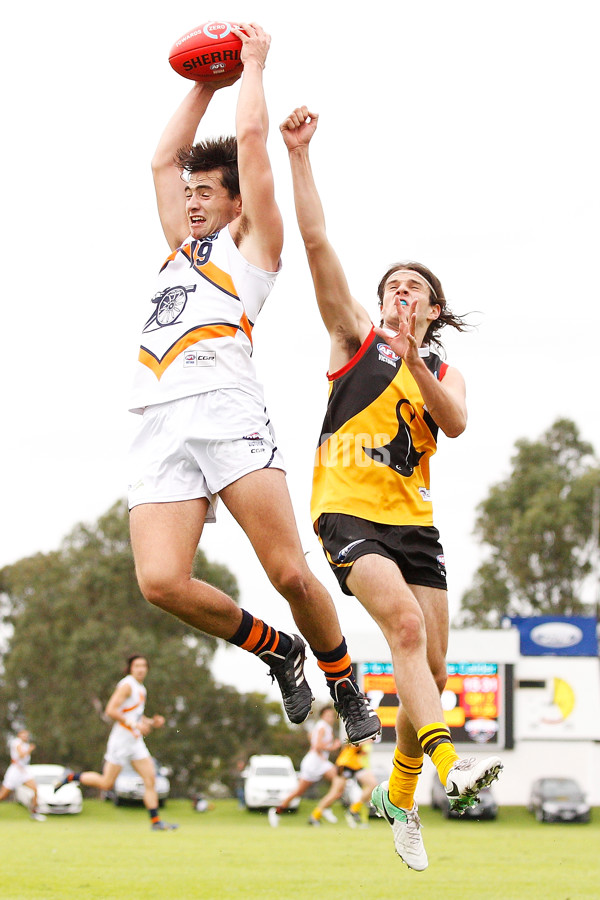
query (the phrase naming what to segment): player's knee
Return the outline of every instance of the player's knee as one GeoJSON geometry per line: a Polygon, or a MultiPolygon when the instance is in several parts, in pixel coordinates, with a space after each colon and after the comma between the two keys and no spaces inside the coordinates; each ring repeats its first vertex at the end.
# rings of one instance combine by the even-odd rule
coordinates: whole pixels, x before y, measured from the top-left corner
{"type": "Polygon", "coordinates": [[[181,596],[181,587],[178,583],[177,579],[170,578],[161,573],[153,572],[138,573],[138,581],[140,589],[145,599],[150,603],[163,609],[170,609],[178,596],[181,596]]]}
{"type": "Polygon", "coordinates": [[[301,601],[309,595],[311,576],[303,567],[285,563],[270,573],[271,580],[275,588],[286,598],[301,601]]]}
{"type": "Polygon", "coordinates": [[[393,642],[401,651],[408,652],[414,651],[425,645],[425,632],[423,619],[418,613],[408,612],[396,619],[392,626],[392,634],[391,638],[393,642]]]}

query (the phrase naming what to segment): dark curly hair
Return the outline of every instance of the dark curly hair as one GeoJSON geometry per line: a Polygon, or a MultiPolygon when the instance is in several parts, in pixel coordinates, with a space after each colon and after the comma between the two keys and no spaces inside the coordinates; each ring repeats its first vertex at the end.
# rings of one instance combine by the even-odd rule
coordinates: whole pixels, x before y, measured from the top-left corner
{"type": "Polygon", "coordinates": [[[430,323],[423,340],[423,344],[433,344],[443,350],[443,345],[438,334],[442,328],[448,325],[461,332],[472,326],[465,322],[464,317],[456,314],[448,307],[441,282],[425,265],[414,261],[405,261],[391,265],[381,279],[377,289],[380,307],[381,307],[386,283],[392,274],[401,269],[406,269],[414,271],[421,275],[430,284],[429,299],[430,305],[440,305],[440,314],[438,318],[430,323]]]}
{"type": "Polygon", "coordinates": [[[233,135],[214,139],[207,139],[192,145],[180,148],[177,152],[175,159],[175,165],[188,175],[197,172],[205,172],[218,169],[221,173],[221,180],[231,199],[235,199],[240,194],[239,177],[237,157],[237,140],[233,135]]]}

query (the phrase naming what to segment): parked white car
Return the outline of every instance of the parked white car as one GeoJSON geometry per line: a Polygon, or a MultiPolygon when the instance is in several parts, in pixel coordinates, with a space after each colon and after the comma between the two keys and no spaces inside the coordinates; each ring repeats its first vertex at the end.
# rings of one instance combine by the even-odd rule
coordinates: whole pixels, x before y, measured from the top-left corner
{"type": "MultiPolygon", "coordinates": [[[[61,778],[64,772],[64,767],[60,765],[44,764],[35,764],[29,766],[31,774],[37,785],[38,799],[38,811],[44,815],[53,814],[77,814],[82,811],[83,803],[82,791],[77,783],[71,783],[64,785],[54,793],[53,786],[55,782],[61,778]]],[[[15,792],[16,801],[29,808],[32,797],[32,791],[22,784],[15,792]]]]}
{"type": "MultiPolygon", "coordinates": [[[[114,787],[105,793],[105,798],[113,801],[116,806],[128,802],[135,803],[142,803],[144,794],[144,783],[141,777],[130,764],[126,764],[117,777],[114,787]]],[[[155,759],[156,779],[155,784],[160,806],[163,806],[170,791],[170,782],[167,776],[172,773],[168,767],[161,766],[155,759]]]]}
{"type": "MultiPolygon", "coordinates": [[[[281,755],[252,755],[242,775],[245,781],[244,786],[244,795],[246,807],[250,809],[262,809],[276,806],[295,790],[298,784],[298,779],[290,757],[281,755]]],[[[300,798],[295,798],[290,805],[290,809],[296,809],[300,802],[300,798]]]]}

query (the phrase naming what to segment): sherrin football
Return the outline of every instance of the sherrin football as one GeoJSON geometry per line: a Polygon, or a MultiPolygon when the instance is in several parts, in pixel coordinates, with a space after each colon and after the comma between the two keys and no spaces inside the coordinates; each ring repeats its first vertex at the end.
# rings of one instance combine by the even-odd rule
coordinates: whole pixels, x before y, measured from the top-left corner
{"type": "Polygon", "coordinates": [[[179,74],[194,81],[209,82],[231,73],[242,67],[241,57],[242,41],[232,32],[232,24],[227,22],[210,21],[191,30],[176,41],[169,54],[170,65],[179,74]]]}

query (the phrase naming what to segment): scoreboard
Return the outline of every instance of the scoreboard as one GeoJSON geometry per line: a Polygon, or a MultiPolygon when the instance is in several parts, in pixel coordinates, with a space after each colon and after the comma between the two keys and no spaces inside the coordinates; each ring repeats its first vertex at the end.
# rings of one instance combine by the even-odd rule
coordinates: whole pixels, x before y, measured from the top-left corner
{"type": "MultiPolygon", "coordinates": [[[[448,679],[441,698],[445,722],[449,726],[454,744],[462,748],[486,744],[498,749],[513,747],[513,665],[488,662],[447,662],[448,679]]],[[[395,722],[399,704],[391,662],[363,662],[356,665],[361,687],[368,696],[382,723],[382,742],[395,742],[395,722]]]]}

